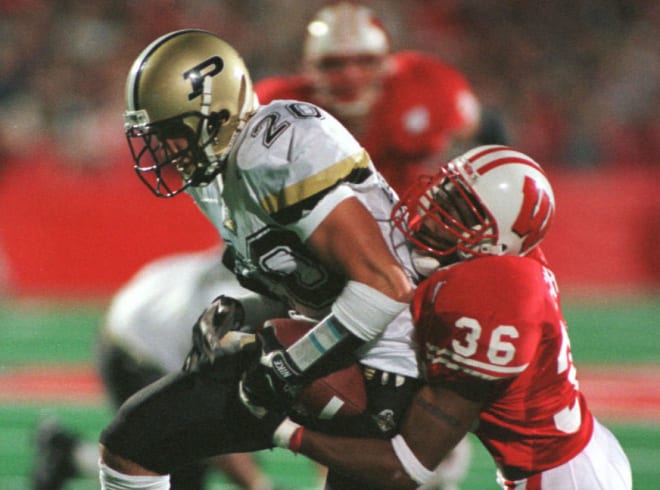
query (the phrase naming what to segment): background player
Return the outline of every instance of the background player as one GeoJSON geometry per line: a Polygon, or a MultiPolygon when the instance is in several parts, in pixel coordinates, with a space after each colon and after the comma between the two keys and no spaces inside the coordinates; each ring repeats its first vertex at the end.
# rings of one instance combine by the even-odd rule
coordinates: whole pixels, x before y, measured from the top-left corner
{"type": "Polygon", "coordinates": [[[430,471],[468,431],[474,431],[496,462],[498,484],[506,490],[631,490],[631,467],[617,439],[593,417],[578,386],[566,325],[561,312],[558,287],[538,246],[548,231],[555,211],[554,193],[538,163],[526,155],[503,146],[483,146],[471,150],[413,188],[393,211],[393,220],[416,250],[415,263],[427,273],[435,272],[417,288],[412,307],[420,355],[428,384],[419,390],[398,434],[389,441],[339,438],[303,429],[286,420],[275,433],[275,441],[340,471],[348,472],[382,488],[417,488],[430,480],[430,471]]]}
{"type": "Polygon", "coordinates": [[[309,101],[326,109],[343,123],[367,150],[378,169],[397,191],[405,189],[413,177],[410,168],[425,161],[433,168],[448,155],[453,156],[477,143],[508,143],[502,123],[493,111],[483,111],[477,98],[468,81],[459,71],[433,56],[417,51],[392,52],[390,38],[383,25],[370,9],[357,3],[341,2],[322,8],[307,26],[302,59],[303,69],[299,75],[263,79],[254,86],[262,104],[277,99],[292,99],[309,101]]]}
{"type": "MultiPolygon", "coordinates": [[[[117,408],[131,395],[169,372],[180,370],[192,346],[191,327],[210,302],[220,294],[239,299],[246,309],[246,324],[257,325],[268,319],[287,315],[285,305],[255,294],[241,287],[233,274],[221,264],[222,247],[216,247],[205,251],[168,256],[156,260],[146,265],[114,296],[106,313],[99,336],[95,361],[106,391],[113,406],[117,408]]],[[[59,490],[72,477],[98,477],[98,442],[84,441],[49,418],[42,424],[37,434],[36,458],[32,478],[32,490],[59,490]]],[[[224,472],[240,488],[248,490],[272,490],[273,485],[249,454],[233,454],[215,457],[207,464],[195,464],[171,474],[172,489],[203,489],[208,467],[224,472]]]]}

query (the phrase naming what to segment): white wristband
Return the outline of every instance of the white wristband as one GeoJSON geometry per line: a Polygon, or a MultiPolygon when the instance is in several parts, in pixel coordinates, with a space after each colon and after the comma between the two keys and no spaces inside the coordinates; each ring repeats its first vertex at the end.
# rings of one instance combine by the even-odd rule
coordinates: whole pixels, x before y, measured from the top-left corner
{"type": "Polygon", "coordinates": [[[396,301],[383,293],[363,283],[355,281],[348,282],[332,306],[332,312],[343,325],[352,333],[364,341],[369,341],[381,334],[387,325],[393,321],[409,304],[396,301]]]}
{"type": "Polygon", "coordinates": [[[288,449],[291,438],[298,428],[302,427],[300,425],[294,422],[287,417],[282,422],[277,428],[274,433],[272,439],[273,444],[277,447],[288,449]]]}
{"type": "Polygon", "coordinates": [[[412,480],[419,484],[423,484],[431,478],[433,474],[433,472],[427,469],[417,458],[407,444],[404,438],[400,435],[395,435],[390,441],[394,451],[401,464],[406,472],[412,480]]]}

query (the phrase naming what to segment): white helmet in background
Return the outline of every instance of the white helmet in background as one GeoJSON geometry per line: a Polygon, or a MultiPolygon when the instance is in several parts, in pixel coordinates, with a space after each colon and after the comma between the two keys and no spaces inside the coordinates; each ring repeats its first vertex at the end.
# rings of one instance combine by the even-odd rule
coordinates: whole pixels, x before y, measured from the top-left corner
{"type": "Polygon", "coordinates": [[[460,260],[483,255],[525,255],[543,240],[552,222],[555,210],[555,200],[552,188],[539,164],[527,155],[508,147],[496,145],[487,145],[474,148],[442,167],[436,175],[424,177],[407,192],[393,210],[392,220],[412,244],[428,258],[445,258],[454,254],[460,260]]]}
{"type": "Polygon", "coordinates": [[[303,50],[303,62],[312,79],[320,104],[341,118],[364,115],[379,94],[385,72],[385,60],[390,48],[389,37],[384,27],[369,8],[348,2],[341,2],[321,9],[308,25],[303,50]],[[363,67],[363,73],[355,75],[360,78],[352,78],[346,74],[347,66],[352,63],[363,67]]]}
{"type": "Polygon", "coordinates": [[[326,56],[340,56],[360,54],[367,54],[384,55],[389,52],[390,44],[388,36],[382,24],[367,7],[346,2],[341,2],[321,9],[307,27],[307,32],[304,44],[303,57],[306,62],[315,62],[326,56]]]}

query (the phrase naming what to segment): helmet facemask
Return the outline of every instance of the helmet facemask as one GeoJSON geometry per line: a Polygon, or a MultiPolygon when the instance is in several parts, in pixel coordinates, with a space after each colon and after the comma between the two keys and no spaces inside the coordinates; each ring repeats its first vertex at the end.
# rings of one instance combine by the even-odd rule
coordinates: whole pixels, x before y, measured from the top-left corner
{"type": "Polygon", "coordinates": [[[206,116],[199,112],[192,112],[150,124],[131,124],[132,114],[126,113],[126,134],[135,164],[134,168],[138,176],[157,197],[173,197],[189,187],[208,184],[223,170],[224,159],[211,152],[219,129],[227,119],[227,114],[216,113],[206,116]]]}
{"type": "Polygon", "coordinates": [[[449,163],[435,175],[420,177],[418,183],[407,192],[393,210],[392,219],[396,227],[400,229],[415,250],[418,259],[429,264],[436,263],[437,267],[476,256],[488,254],[487,250],[496,242],[498,234],[495,221],[473,192],[453,163],[449,163]]]}

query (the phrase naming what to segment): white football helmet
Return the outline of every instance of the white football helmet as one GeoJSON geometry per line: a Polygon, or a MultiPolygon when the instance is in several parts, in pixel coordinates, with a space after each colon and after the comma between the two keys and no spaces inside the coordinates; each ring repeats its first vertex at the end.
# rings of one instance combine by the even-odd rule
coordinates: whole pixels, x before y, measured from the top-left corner
{"type": "Polygon", "coordinates": [[[197,29],[186,29],[169,33],[157,39],[144,49],[134,62],[127,79],[126,92],[125,130],[134,161],[137,175],[158,197],[172,197],[188,187],[208,184],[223,170],[224,162],[237,133],[258,106],[258,102],[249,73],[242,58],[231,46],[215,34],[197,29]]]}
{"type": "Polygon", "coordinates": [[[341,56],[363,54],[385,55],[389,52],[390,46],[389,38],[382,24],[367,7],[346,2],[341,2],[321,9],[307,27],[307,34],[304,42],[303,57],[305,61],[317,61],[326,56],[341,56]]]}
{"type": "MultiPolygon", "coordinates": [[[[496,145],[487,145],[474,148],[441,167],[438,173],[432,176],[425,176],[407,192],[393,210],[392,217],[394,223],[421,254],[428,258],[446,258],[453,255],[460,260],[483,255],[526,255],[545,237],[555,213],[555,200],[551,186],[539,164],[527,155],[508,147],[496,145]]],[[[436,268],[441,263],[436,260],[436,268]]]]}
{"type": "Polygon", "coordinates": [[[360,116],[366,113],[378,95],[386,69],[386,57],[390,49],[390,40],[385,28],[368,7],[347,2],[340,2],[321,9],[308,25],[303,50],[303,62],[313,81],[319,104],[327,108],[336,115],[349,117],[360,116]],[[344,63],[359,63],[369,71],[360,81],[345,79],[337,80],[336,73],[344,63]]]}

